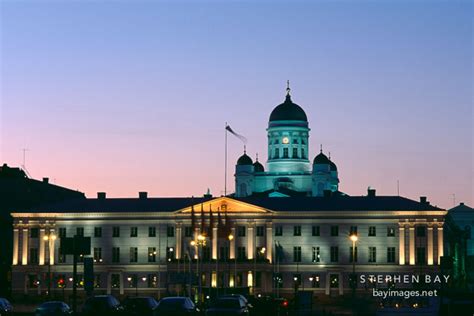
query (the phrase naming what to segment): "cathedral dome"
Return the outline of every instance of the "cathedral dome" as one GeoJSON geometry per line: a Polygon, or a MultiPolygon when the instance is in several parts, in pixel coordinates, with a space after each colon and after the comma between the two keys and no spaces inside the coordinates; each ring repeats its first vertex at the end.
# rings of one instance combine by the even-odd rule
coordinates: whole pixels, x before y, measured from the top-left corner
{"type": "Polygon", "coordinates": [[[337,167],[335,163],[334,162],[330,160],[330,170],[333,171],[337,171],[337,167]]]}
{"type": "Polygon", "coordinates": [[[257,172],[264,172],[264,167],[258,160],[253,164],[254,168],[254,171],[257,172]]]}
{"type": "Polygon", "coordinates": [[[244,154],[240,157],[239,158],[237,162],[237,165],[252,165],[253,163],[252,159],[244,152],[244,154]]]}
{"type": "MultiPolygon", "coordinates": [[[[320,151],[320,155],[319,153],[315,158],[314,157],[313,164],[326,164],[330,165],[331,163],[331,162],[327,156],[321,152],[320,151]]],[[[335,164],[334,165],[335,167],[335,164]]]]}
{"type": "Polygon", "coordinates": [[[289,92],[286,97],[285,102],[279,105],[271,112],[269,120],[270,122],[275,121],[289,120],[294,121],[303,121],[307,122],[307,117],[305,111],[298,105],[292,102],[289,92]]]}

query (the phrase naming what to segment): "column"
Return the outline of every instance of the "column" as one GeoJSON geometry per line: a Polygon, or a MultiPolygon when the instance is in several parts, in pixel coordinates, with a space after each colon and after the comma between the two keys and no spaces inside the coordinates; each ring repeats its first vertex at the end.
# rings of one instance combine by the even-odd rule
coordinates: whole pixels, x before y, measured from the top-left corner
{"type": "Polygon", "coordinates": [[[39,234],[39,240],[38,238],[39,246],[39,265],[44,265],[45,263],[45,258],[46,246],[45,248],[46,243],[44,239],[45,235],[45,229],[43,228],[41,228],[39,234]]]}
{"type": "MultiPolygon", "coordinates": [[[[124,293],[124,280],[123,273],[121,272],[119,273],[120,281],[120,295],[123,295],[124,293]]],[[[138,283],[138,280],[137,281],[138,283]]]]}
{"type": "Polygon", "coordinates": [[[50,229],[50,237],[53,236],[55,237],[50,238],[49,245],[49,259],[50,265],[54,265],[55,263],[55,241],[57,240],[57,236],[55,235],[55,231],[54,229],[50,229]]]}
{"type": "Polygon", "coordinates": [[[181,259],[182,247],[182,229],[181,224],[178,223],[176,226],[176,247],[175,245],[176,250],[175,253],[176,259],[181,259]]]}
{"type": "Polygon", "coordinates": [[[218,229],[216,225],[215,224],[213,228],[212,226],[212,259],[217,260],[218,258],[218,229]]]}
{"type": "Polygon", "coordinates": [[[414,226],[410,226],[409,229],[409,264],[411,265],[415,265],[415,228],[414,226]]]}
{"type": "Polygon", "coordinates": [[[427,255],[428,253],[427,260],[427,264],[429,265],[433,265],[433,228],[432,226],[428,226],[427,229],[427,255]]]}
{"type": "Polygon", "coordinates": [[[266,229],[266,255],[267,259],[271,264],[272,262],[273,241],[272,224],[273,223],[268,223],[266,229]]]}
{"type": "Polygon", "coordinates": [[[444,254],[443,234],[443,228],[442,226],[438,226],[437,228],[438,240],[438,265],[442,264],[441,263],[441,256],[445,255],[444,254]]]}
{"type": "Polygon", "coordinates": [[[229,254],[230,259],[235,259],[236,257],[236,234],[235,236],[236,228],[234,227],[231,228],[231,233],[234,238],[230,241],[230,245],[229,254]]]}
{"type": "Polygon", "coordinates": [[[248,245],[247,253],[247,257],[249,260],[254,258],[255,252],[255,243],[254,228],[253,224],[248,224],[247,229],[247,247],[248,245]]]}
{"type": "Polygon", "coordinates": [[[28,263],[28,228],[24,228],[22,234],[23,241],[22,244],[22,265],[27,265],[28,263]]]}
{"type": "Polygon", "coordinates": [[[406,264],[405,257],[405,227],[403,226],[399,226],[399,263],[400,265],[404,265],[406,264]]]}
{"type": "Polygon", "coordinates": [[[107,294],[110,295],[111,293],[111,283],[112,277],[111,279],[112,273],[109,272],[107,275],[107,294]]]}
{"type": "Polygon", "coordinates": [[[13,251],[12,264],[14,265],[18,265],[18,261],[19,241],[19,229],[15,228],[13,231],[13,251]]]}

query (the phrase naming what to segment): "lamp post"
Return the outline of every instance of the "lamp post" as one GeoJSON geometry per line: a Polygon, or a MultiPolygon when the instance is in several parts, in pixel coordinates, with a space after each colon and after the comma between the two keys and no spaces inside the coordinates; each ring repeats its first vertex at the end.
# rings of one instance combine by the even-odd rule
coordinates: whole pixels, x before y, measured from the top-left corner
{"type": "MultiPolygon", "coordinates": [[[[236,286],[236,280],[237,262],[237,257],[234,248],[234,272],[233,283],[234,289],[236,286]]],[[[230,258],[230,244],[234,238],[235,237],[231,234],[228,235],[229,247],[229,260],[230,258]]],[[[230,272],[229,274],[229,287],[230,285],[230,272]]]]}
{"type": "Polygon", "coordinates": [[[56,235],[55,235],[50,232],[48,232],[48,234],[43,237],[44,242],[48,242],[48,267],[48,296],[50,296],[51,288],[51,263],[52,247],[54,247],[54,242],[56,239],[57,238],[56,235]]]}
{"type": "Polygon", "coordinates": [[[202,290],[202,279],[200,274],[202,269],[201,265],[202,261],[201,259],[202,251],[199,249],[206,245],[206,238],[204,235],[200,234],[197,236],[197,240],[194,240],[190,242],[191,246],[197,246],[198,254],[197,270],[198,282],[198,301],[201,302],[202,290]]]}
{"type": "Polygon", "coordinates": [[[257,248],[254,249],[256,249],[256,253],[254,257],[254,269],[252,283],[253,291],[254,291],[256,287],[257,271],[257,267],[256,263],[257,259],[257,256],[263,256],[265,253],[267,248],[263,247],[261,249],[257,251],[257,248]]]}
{"type": "Polygon", "coordinates": [[[356,250],[355,246],[357,241],[358,241],[358,237],[357,234],[354,233],[350,235],[350,239],[352,242],[352,263],[353,265],[351,283],[352,291],[352,295],[353,299],[355,297],[356,281],[355,267],[356,255],[356,250]]]}

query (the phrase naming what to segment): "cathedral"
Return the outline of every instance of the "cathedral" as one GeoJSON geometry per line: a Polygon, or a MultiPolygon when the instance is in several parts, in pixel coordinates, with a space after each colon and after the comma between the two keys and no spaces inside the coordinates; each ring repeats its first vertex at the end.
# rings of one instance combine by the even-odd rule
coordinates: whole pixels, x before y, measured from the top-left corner
{"type": "Polygon", "coordinates": [[[287,94],[284,102],[274,108],[270,115],[267,131],[268,143],[268,157],[266,168],[259,162],[257,157],[255,162],[245,153],[237,161],[235,172],[235,197],[259,196],[276,197],[301,196],[323,196],[327,194],[344,194],[338,191],[339,180],[337,166],[329,157],[324,154],[321,147],[320,152],[312,161],[312,166],[308,156],[309,150],[309,134],[310,130],[307,116],[304,110],[297,104],[292,101],[289,87],[287,87],[287,94]]]}

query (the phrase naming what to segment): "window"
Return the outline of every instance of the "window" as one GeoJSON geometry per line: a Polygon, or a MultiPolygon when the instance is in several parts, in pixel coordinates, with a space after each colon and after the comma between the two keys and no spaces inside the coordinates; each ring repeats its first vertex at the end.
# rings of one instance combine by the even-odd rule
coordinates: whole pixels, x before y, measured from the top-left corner
{"type": "Polygon", "coordinates": [[[62,248],[58,248],[58,263],[66,263],[66,256],[63,252],[62,248]]]}
{"type": "Polygon", "coordinates": [[[283,158],[289,158],[288,149],[289,148],[283,148],[283,158]]]}
{"type": "Polygon", "coordinates": [[[167,226],[167,237],[174,237],[174,226],[167,226]]]}
{"type": "Polygon", "coordinates": [[[312,262],[316,263],[320,262],[321,257],[320,252],[320,247],[312,247],[312,262]]]}
{"type": "Polygon", "coordinates": [[[369,262],[371,263],[375,263],[376,261],[376,247],[369,247],[369,262]]]}
{"type": "Polygon", "coordinates": [[[298,144],[298,139],[297,138],[293,138],[293,144],[298,144]]]}
{"type": "Polygon", "coordinates": [[[229,247],[225,246],[221,247],[220,246],[219,254],[219,258],[222,260],[228,260],[230,258],[229,255],[229,247]]]}
{"type": "Polygon", "coordinates": [[[395,228],[393,227],[387,227],[387,236],[390,237],[394,237],[395,235],[395,228]]]}
{"type": "Polygon", "coordinates": [[[331,226],[331,236],[338,236],[338,228],[340,227],[336,226],[331,226]]]}
{"type": "Polygon", "coordinates": [[[112,288],[120,288],[120,278],[121,280],[120,274],[112,274],[111,277],[111,282],[112,288]]]}
{"type": "Polygon", "coordinates": [[[330,253],[331,259],[330,257],[331,262],[338,262],[338,247],[336,246],[331,246],[330,250],[331,254],[330,253]]]}
{"type": "Polygon", "coordinates": [[[130,230],[130,237],[137,237],[138,235],[138,228],[136,227],[131,227],[130,230]]]}
{"type": "Polygon", "coordinates": [[[320,236],[320,226],[312,226],[312,236],[320,236]]]}
{"type": "Polygon", "coordinates": [[[312,275],[310,276],[311,286],[313,288],[319,288],[320,286],[320,276],[318,275],[312,275]]]}
{"type": "Polygon", "coordinates": [[[356,262],[357,262],[358,253],[357,252],[357,247],[353,248],[352,245],[349,249],[350,253],[349,254],[349,260],[351,263],[356,262]]]}
{"type": "Polygon", "coordinates": [[[66,228],[62,227],[60,228],[59,229],[59,238],[65,238],[66,236],[66,228]]]}
{"type": "Polygon", "coordinates": [[[264,226],[257,226],[256,229],[256,236],[261,237],[265,236],[264,235],[264,226]]]}
{"type": "Polygon", "coordinates": [[[237,259],[240,260],[245,260],[246,258],[246,247],[245,247],[239,246],[241,247],[237,247],[237,259]]]}
{"type": "Polygon", "coordinates": [[[283,234],[283,227],[281,226],[276,226],[275,229],[275,236],[282,236],[283,234]]]}
{"type": "MultiPolygon", "coordinates": [[[[168,262],[172,261],[174,257],[174,247],[167,247],[166,250],[166,258],[168,262]]],[[[203,254],[204,252],[205,245],[203,248],[203,254]]]]}
{"type": "Polygon", "coordinates": [[[333,288],[338,288],[339,286],[339,275],[337,274],[330,274],[330,287],[333,288]]]}
{"type": "Polygon", "coordinates": [[[300,246],[296,246],[295,248],[294,246],[293,257],[293,261],[296,262],[301,262],[301,248],[300,246]]]}
{"type": "Polygon", "coordinates": [[[156,237],[156,227],[148,227],[148,237],[156,237]]]}
{"type": "Polygon", "coordinates": [[[368,236],[376,236],[376,227],[374,226],[370,226],[369,229],[368,236]]]}
{"type": "Polygon", "coordinates": [[[298,158],[299,158],[298,155],[298,149],[297,148],[293,148],[292,158],[295,158],[293,159],[298,158]]]}
{"type": "Polygon", "coordinates": [[[302,159],[306,159],[305,149],[303,148],[301,148],[301,157],[302,159]]]}
{"type": "Polygon", "coordinates": [[[102,249],[100,248],[94,248],[93,251],[93,258],[95,263],[101,263],[103,261],[102,256],[102,249]]]}
{"type": "Polygon", "coordinates": [[[279,154],[279,148],[275,148],[274,151],[274,159],[278,159],[280,155],[279,154]]]}
{"type": "Polygon", "coordinates": [[[426,235],[426,231],[425,226],[416,226],[416,236],[419,237],[425,237],[426,235]]]}
{"type": "Polygon", "coordinates": [[[99,238],[102,237],[102,228],[100,227],[94,227],[94,236],[95,238],[99,238]]]}
{"type": "Polygon", "coordinates": [[[101,286],[101,279],[100,274],[95,274],[94,277],[94,287],[96,288],[100,288],[101,286]]]}
{"type": "Polygon", "coordinates": [[[395,247],[388,247],[387,250],[387,262],[390,263],[394,263],[395,261],[395,247]]]}
{"type": "Polygon", "coordinates": [[[157,274],[148,274],[147,278],[148,284],[147,283],[148,288],[157,288],[158,286],[158,278],[157,274]]]}
{"type": "Polygon", "coordinates": [[[133,263],[137,263],[138,261],[138,248],[136,247],[130,247],[130,262],[133,263]]]}
{"type": "Polygon", "coordinates": [[[237,226],[237,236],[242,237],[244,237],[246,235],[245,226],[237,226]]]}
{"type": "Polygon", "coordinates": [[[301,236],[301,226],[294,226],[294,236],[301,236]]]}
{"type": "Polygon", "coordinates": [[[115,263],[120,263],[120,248],[118,247],[113,247],[112,250],[112,262],[115,263]]]}
{"type": "Polygon", "coordinates": [[[120,237],[120,227],[113,227],[113,230],[112,237],[120,237]]]}
{"type": "Polygon", "coordinates": [[[39,233],[39,229],[37,228],[31,228],[30,231],[30,238],[38,238],[39,233]]]}
{"type": "Polygon", "coordinates": [[[156,262],[156,257],[157,253],[156,251],[156,247],[148,247],[148,262],[153,263],[151,262],[156,262]]]}
{"type": "Polygon", "coordinates": [[[209,246],[204,246],[203,245],[202,250],[203,261],[209,261],[211,257],[211,250],[209,246]]]}
{"type": "Polygon", "coordinates": [[[358,231],[357,230],[357,226],[350,226],[350,230],[349,235],[357,235],[358,231]]]}
{"type": "Polygon", "coordinates": [[[36,248],[30,248],[30,264],[38,264],[38,249],[36,248]]]}
{"type": "Polygon", "coordinates": [[[417,247],[416,250],[416,263],[419,265],[426,264],[426,254],[425,247],[417,247]]]}
{"type": "Polygon", "coordinates": [[[186,226],[184,231],[185,235],[185,237],[192,237],[193,233],[192,227],[190,226],[186,226]]]}
{"type": "Polygon", "coordinates": [[[84,235],[84,228],[82,227],[77,227],[76,230],[76,235],[80,237],[83,237],[84,235]]]}

